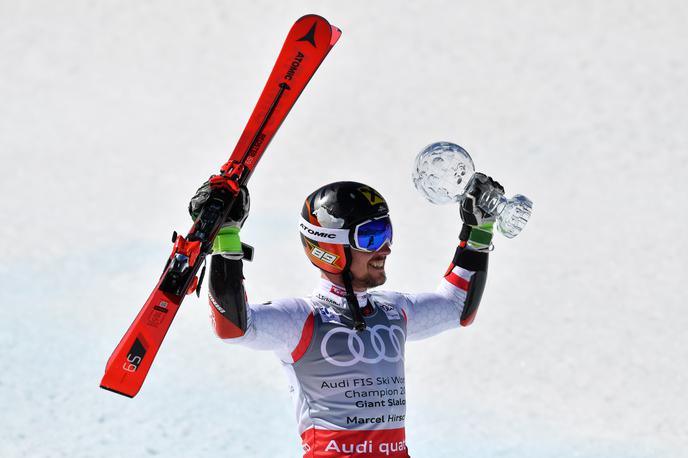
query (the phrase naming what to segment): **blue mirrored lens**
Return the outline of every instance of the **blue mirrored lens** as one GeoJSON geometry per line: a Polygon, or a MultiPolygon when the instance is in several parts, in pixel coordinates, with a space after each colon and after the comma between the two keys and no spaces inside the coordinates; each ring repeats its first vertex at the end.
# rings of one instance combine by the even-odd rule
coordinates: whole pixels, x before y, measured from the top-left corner
{"type": "Polygon", "coordinates": [[[376,251],[382,247],[386,241],[392,242],[392,225],[389,217],[379,219],[370,221],[362,224],[357,230],[357,248],[370,251],[376,251]]]}

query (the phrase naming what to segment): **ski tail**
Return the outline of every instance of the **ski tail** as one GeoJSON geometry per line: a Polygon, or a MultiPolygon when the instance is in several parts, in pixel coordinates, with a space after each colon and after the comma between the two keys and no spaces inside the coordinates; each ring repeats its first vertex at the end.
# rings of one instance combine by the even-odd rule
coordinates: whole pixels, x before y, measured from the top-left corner
{"type": "Polygon", "coordinates": [[[159,283],[146,303],[130,326],[107,362],[105,373],[100,384],[101,388],[129,397],[134,397],[140,389],[175,315],[179,308],[183,297],[170,295],[161,291],[159,283]]]}
{"type": "MultiPolygon", "coordinates": [[[[108,360],[100,387],[133,398],[142,386],[155,357],[186,294],[198,293],[203,274],[196,276],[206,257],[212,250],[212,243],[231,208],[235,196],[228,189],[212,190],[211,195],[186,237],[173,235],[174,246],[160,280],[108,360]]],[[[230,158],[221,168],[221,176],[235,185],[245,185],[265,150],[296,101],[322,62],[341,35],[341,31],[318,15],[306,15],[295,22],[287,37],[264,89],[230,158]]]]}

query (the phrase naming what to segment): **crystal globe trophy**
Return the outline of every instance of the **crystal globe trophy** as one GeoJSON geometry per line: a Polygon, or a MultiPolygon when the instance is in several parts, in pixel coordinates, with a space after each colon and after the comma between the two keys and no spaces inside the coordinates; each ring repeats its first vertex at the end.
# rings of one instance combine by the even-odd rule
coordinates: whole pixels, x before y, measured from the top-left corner
{"type": "MultiPolygon", "coordinates": [[[[466,150],[460,146],[449,142],[435,142],[425,148],[417,155],[413,172],[413,181],[416,188],[429,202],[436,204],[459,203],[463,200],[475,173],[475,167],[472,159],[466,150]]],[[[493,188],[477,196],[477,206],[485,212],[496,216],[496,227],[498,231],[508,238],[513,238],[521,232],[530,218],[533,204],[531,200],[522,195],[518,194],[509,199],[498,189],[493,188]]]]}

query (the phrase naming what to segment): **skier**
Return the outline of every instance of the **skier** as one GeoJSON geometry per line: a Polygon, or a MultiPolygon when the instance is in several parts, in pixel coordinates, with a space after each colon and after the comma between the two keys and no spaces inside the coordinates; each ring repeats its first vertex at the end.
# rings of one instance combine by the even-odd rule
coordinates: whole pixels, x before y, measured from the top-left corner
{"type": "MultiPolygon", "coordinates": [[[[463,224],[461,241],[437,291],[430,293],[410,294],[368,290],[386,282],[385,263],[391,252],[392,225],[386,200],[372,187],[357,182],[337,182],[325,185],[308,196],[303,205],[299,227],[303,247],[308,258],[321,272],[321,278],[310,297],[281,299],[263,304],[248,304],[243,285],[242,260],[252,251],[240,241],[239,231],[249,213],[250,201],[246,188],[238,189],[237,200],[214,243],[210,269],[209,296],[212,320],[216,334],[227,342],[241,344],[259,350],[273,350],[279,358],[288,376],[305,457],[409,457],[405,441],[404,342],[429,337],[451,328],[469,325],[475,317],[485,284],[494,216],[486,214],[475,205],[479,194],[489,189],[504,190],[498,183],[479,173],[459,208],[463,224]]],[[[194,219],[208,198],[211,185],[207,181],[190,201],[189,210],[194,219]]]]}

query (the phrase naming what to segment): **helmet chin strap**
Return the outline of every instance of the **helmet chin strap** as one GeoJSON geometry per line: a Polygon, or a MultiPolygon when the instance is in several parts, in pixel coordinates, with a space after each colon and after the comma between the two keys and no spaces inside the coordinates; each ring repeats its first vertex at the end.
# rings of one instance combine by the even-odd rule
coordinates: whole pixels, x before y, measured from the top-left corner
{"type": "Polygon", "coordinates": [[[352,285],[353,277],[350,268],[352,258],[350,246],[345,246],[346,264],[344,269],[342,272],[342,276],[346,292],[346,298],[348,307],[352,314],[352,317],[354,322],[353,327],[356,331],[360,332],[366,329],[366,325],[362,315],[358,301],[352,285]]]}

